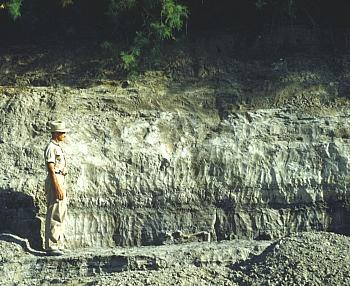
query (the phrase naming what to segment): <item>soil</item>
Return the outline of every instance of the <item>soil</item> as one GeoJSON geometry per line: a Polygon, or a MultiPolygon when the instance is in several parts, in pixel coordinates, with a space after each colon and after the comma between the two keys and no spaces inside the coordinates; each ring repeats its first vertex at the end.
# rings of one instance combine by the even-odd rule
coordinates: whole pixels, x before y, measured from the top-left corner
{"type": "Polygon", "coordinates": [[[299,109],[306,112],[319,113],[331,113],[331,110],[349,107],[350,97],[349,89],[350,83],[350,54],[300,54],[282,57],[275,55],[248,58],[231,54],[229,39],[220,36],[210,40],[210,45],[195,48],[190,44],[179,44],[171,47],[158,56],[156,60],[143,61],[140,67],[140,76],[135,79],[128,79],[117,58],[106,53],[98,44],[82,43],[68,47],[62,44],[54,44],[45,46],[11,47],[0,51],[0,89],[11,94],[11,87],[17,90],[29,88],[62,87],[75,90],[97,87],[112,90],[119,87],[125,88],[132,96],[137,96],[136,92],[140,90],[150,90],[152,94],[147,94],[149,106],[164,109],[172,108],[171,104],[181,100],[182,105],[190,104],[192,108],[196,107],[196,99],[191,97],[190,91],[195,88],[203,88],[204,93],[215,100],[213,107],[208,97],[207,107],[217,109],[222,116],[233,111],[279,108],[299,109]],[[176,98],[168,105],[160,95],[165,90],[176,94],[176,98]],[[217,46],[224,46],[219,56],[216,51],[217,46]]]}

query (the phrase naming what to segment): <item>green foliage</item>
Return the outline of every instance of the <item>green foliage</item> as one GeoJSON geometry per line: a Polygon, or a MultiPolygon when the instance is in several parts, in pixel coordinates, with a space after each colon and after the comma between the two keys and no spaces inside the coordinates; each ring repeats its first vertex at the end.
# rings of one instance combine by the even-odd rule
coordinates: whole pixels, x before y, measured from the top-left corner
{"type": "Polygon", "coordinates": [[[143,33],[141,32],[137,32],[134,41],[133,45],[130,47],[128,51],[123,51],[120,53],[120,57],[122,62],[122,68],[126,71],[127,71],[129,77],[134,77],[138,74],[138,69],[139,59],[142,53],[144,48],[149,45],[150,42],[148,37],[143,33]]]}
{"type": "Polygon", "coordinates": [[[225,1],[171,0],[32,0],[0,0],[0,9],[6,9],[8,13],[1,13],[0,16],[5,15],[6,26],[4,30],[9,38],[25,35],[28,30],[35,37],[44,37],[49,34],[59,37],[67,35],[69,30],[77,31],[73,36],[81,37],[92,35],[96,39],[103,35],[112,42],[104,42],[100,45],[104,50],[120,57],[121,67],[130,74],[136,74],[144,55],[148,56],[161,49],[161,42],[174,40],[189,15],[189,6],[193,11],[193,20],[189,21],[190,30],[195,31],[205,29],[222,29],[226,25],[236,25],[241,28],[249,22],[248,26],[266,29],[267,25],[272,32],[275,26],[311,23],[314,28],[320,23],[325,27],[328,22],[330,27],[335,27],[341,22],[350,24],[348,14],[340,9],[346,8],[345,2],[341,5],[334,4],[327,0],[321,5],[319,0],[249,0],[225,1]],[[15,25],[9,18],[7,14],[14,20],[21,18],[15,25]],[[341,21],[337,19],[337,12],[343,17],[341,21]],[[225,19],[216,19],[221,16],[220,11],[225,19]],[[205,26],[199,22],[206,20],[205,26]],[[258,9],[260,13],[255,13],[254,9],[258,9]],[[119,41],[117,45],[110,43],[119,41]],[[81,36],[78,31],[83,31],[81,36]],[[240,15],[241,11],[246,15],[240,15]],[[243,25],[239,26],[241,20],[243,25]],[[254,20],[255,15],[259,15],[254,20]]]}
{"type": "Polygon", "coordinates": [[[137,72],[138,62],[138,58],[140,54],[140,50],[136,48],[131,48],[129,51],[125,52],[121,52],[120,56],[122,61],[122,68],[125,70],[129,72],[129,77],[133,77],[136,76],[137,72]]]}
{"type": "Polygon", "coordinates": [[[154,35],[157,40],[161,40],[174,39],[174,31],[179,31],[182,27],[183,23],[183,19],[188,16],[188,11],[186,7],[181,5],[176,4],[173,0],[164,0],[162,4],[164,5],[161,8],[160,19],[156,21],[150,23],[151,34],[154,35]]]}
{"type": "Polygon", "coordinates": [[[21,12],[22,0],[10,0],[7,4],[6,6],[10,15],[13,20],[15,20],[19,17],[21,16],[21,12]]]}
{"type": "Polygon", "coordinates": [[[109,0],[108,10],[108,14],[114,16],[115,16],[126,10],[134,8],[136,6],[137,2],[136,0],[109,0]]]}
{"type": "MultiPolygon", "coordinates": [[[[107,0],[107,9],[106,13],[114,23],[125,26],[124,30],[128,31],[128,28],[132,27],[131,31],[126,34],[136,33],[128,49],[123,51],[119,54],[121,62],[121,66],[129,75],[133,76],[137,75],[140,58],[144,55],[146,50],[153,51],[162,41],[175,39],[175,33],[181,30],[184,20],[188,15],[188,9],[183,5],[179,4],[174,0],[107,0]],[[126,23],[122,22],[123,17],[127,19],[126,23]]],[[[111,46],[109,42],[105,42],[100,46],[105,50],[110,51],[114,54],[116,49],[111,46]]],[[[64,1],[71,1],[69,0],[61,0],[64,1]]]]}
{"type": "Polygon", "coordinates": [[[172,0],[164,0],[161,12],[161,22],[163,23],[172,30],[179,30],[182,28],[183,22],[183,18],[187,17],[188,15],[188,10],[185,6],[177,4],[172,0]]]}
{"type": "MultiPolygon", "coordinates": [[[[175,32],[180,31],[183,25],[183,21],[188,15],[188,9],[183,5],[176,3],[176,0],[149,0],[145,1],[138,1],[139,11],[143,11],[143,30],[136,33],[132,46],[131,46],[128,51],[121,52],[122,68],[130,74],[135,75],[137,71],[139,60],[147,47],[153,48],[163,41],[175,38],[175,32]]],[[[135,9],[136,1],[129,0],[128,3],[123,6],[113,6],[119,9],[130,9],[131,7],[135,9]]],[[[115,2],[122,2],[124,1],[113,0],[114,4],[118,4],[115,2]]]]}

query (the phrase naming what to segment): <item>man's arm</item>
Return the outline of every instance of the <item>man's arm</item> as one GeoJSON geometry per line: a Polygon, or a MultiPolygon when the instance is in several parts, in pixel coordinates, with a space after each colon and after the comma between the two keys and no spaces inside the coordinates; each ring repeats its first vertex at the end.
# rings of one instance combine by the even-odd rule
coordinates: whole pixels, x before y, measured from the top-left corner
{"type": "Polygon", "coordinates": [[[64,195],[60,185],[57,180],[54,165],[54,163],[48,163],[48,172],[52,182],[53,186],[54,189],[56,194],[56,198],[59,200],[63,200],[63,197],[64,195]]]}

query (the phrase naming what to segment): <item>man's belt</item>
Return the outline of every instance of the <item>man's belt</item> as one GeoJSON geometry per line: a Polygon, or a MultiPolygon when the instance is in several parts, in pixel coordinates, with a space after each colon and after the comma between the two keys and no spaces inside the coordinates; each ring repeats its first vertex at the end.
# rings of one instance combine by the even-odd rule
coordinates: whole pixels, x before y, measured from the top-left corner
{"type": "Polygon", "coordinates": [[[62,172],[64,171],[60,170],[59,171],[55,171],[55,174],[59,174],[65,176],[66,174],[62,172]]]}

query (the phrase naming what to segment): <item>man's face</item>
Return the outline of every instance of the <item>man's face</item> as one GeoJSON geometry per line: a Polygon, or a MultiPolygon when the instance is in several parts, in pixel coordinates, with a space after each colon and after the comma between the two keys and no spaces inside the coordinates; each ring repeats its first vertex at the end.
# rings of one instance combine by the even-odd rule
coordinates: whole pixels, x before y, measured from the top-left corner
{"type": "Polygon", "coordinates": [[[65,138],[65,133],[64,132],[61,132],[57,133],[57,139],[59,142],[63,142],[65,138]]]}

